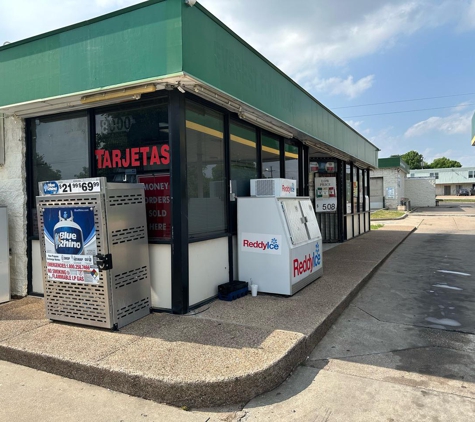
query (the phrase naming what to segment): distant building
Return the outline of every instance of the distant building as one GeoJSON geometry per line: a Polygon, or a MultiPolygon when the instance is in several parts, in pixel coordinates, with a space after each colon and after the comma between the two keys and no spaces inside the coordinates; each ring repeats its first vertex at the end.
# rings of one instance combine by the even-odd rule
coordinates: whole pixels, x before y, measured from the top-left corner
{"type": "Polygon", "coordinates": [[[370,174],[370,208],[373,209],[385,208],[396,209],[398,205],[401,205],[401,201],[405,198],[405,182],[406,176],[410,170],[408,164],[399,157],[380,158],[378,161],[378,169],[373,170],[370,174]]]}
{"type": "Polygon", "coordinates": [[[411,169],[407,179],[422,178],[426,178],[430,177],[435,179],[436,191],[436,195],[439,196],[457,195],[462,188],[469,189],[467,190],[475,189],[475,167],[462,167],[458,168],[428,169],[412,170],[411,169]]]}
{"type": "Polygon", "coordinates": [[[410,170],[408,164],[400,157],[390,157],[378,159],[378,168],[370,172],[370,207],[372,210],[381,208],[396,209],[403,206],[408,210],[417,207],[432,207],[436,205],[436,180],[434,176],[429,174],[411,178],[409,176],[410,170]]]}

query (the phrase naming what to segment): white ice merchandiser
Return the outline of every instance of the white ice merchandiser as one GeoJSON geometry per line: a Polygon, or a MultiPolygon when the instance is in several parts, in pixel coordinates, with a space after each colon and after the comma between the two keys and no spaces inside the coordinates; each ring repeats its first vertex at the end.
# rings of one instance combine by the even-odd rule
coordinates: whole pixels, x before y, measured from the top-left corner
{"type": "Polygon", "coordinates": [[[0,206],[0,303],[6,302],[11,299],[10,278],[10,259],[9,242],[8,219],[7,207],[3,206],[0,206]]]}
{"type": "Polygon", "coordinates": [[[149,255],[144,190],[143,184],[108,183],[104,177],[74,180],[40,182],[37,206],[45,301],[47,318],[54,320],[112,329],[118,329],[150,313],[151,299],[149,255]]]}
{"type": "Polygon", "coordinates": [[[287,295],[292,295],[315,280],[323,274],[322,257],[322,238],[312,203],[309,197],[295,197],[296,188],[294,180],[280,179],[258,179],[251,182],[251,197],[242,197],[237,199],[238,225],[238,266],[239,280],[250,282],[258,285],[259,292],[287,295]]]}

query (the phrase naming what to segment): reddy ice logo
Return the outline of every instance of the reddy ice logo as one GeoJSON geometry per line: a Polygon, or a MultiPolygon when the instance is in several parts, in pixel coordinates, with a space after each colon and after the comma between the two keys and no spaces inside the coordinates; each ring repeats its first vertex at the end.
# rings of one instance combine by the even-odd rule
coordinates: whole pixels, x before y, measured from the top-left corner
{"type": "Polygon", "coordinates": [[[43,191],[45,195],[52,195],[57,194],[59,190],[59,186],[57,182],[53,181],[51,182],[44,182],[43,185],[43,191]]]}
{"type": "Polygon", "coordinates": [[[311,274],[313,270],[321,265],[321,259],[320,246],[318,242],[315,246],[315,251],[311,254],[306,254],[302,261],[297,258],[293,260],[293,278],[297,278],[301,276],[305,276],[311,274]]]}
{"type": "Polygon", "coordinates": [[[281,236],[279,235],[260,234],[254,233],[242,233],[241,251],[252,252],[264,253],[273,254],[281,254],[281,247],[282,243],[281,236]]]}
{"type": "Polygon", "coordinates": [[[294,193],[295,191],[295,185],[293,183],[290,185],[282,185],[282,192],[289,193],[294,193]]]}

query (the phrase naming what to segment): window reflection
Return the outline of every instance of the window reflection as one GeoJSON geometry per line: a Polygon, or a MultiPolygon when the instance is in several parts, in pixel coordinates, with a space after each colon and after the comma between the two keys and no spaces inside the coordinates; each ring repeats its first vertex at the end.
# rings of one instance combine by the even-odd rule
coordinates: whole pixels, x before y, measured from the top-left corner
{"type": "MultiPolygon", "coordinates": [[[[297,188],[299,185],[298,180],[299,182],[299,148],[295,145],[289,144],[287,140],[284,146],[285,172],[285,179],[291,179],[296,181],[297,188]]],[[[299,195],[298,188],[297,189],[297,195],[299,195]]]]}
{"type": "Polygon", "coordinates": [[[126,107],[103,109],[96,113],[96,149],[95,153],[97,168],[97,175],[105,177],[111,182],[124,182],[133,183],[137,182],[137,174],[169,172],[170,158],[169,150],[168,107],[166,98],[159,98],[152,101],[126,107]]]}
{"type": "MultiPolygon", "coordinates": [[[[89,159],[88,126],[87,114],[84,112],[66,115],[41,117],[31,120],[32,146],[32,156],[33,162],[32,167],[33,199],[38,195],[38,182],[53,180],[62,180],[89,177],[89,159]]],[[[33,224],[32,231],[34,236],[38,236],[38,230],[36,210],[32,209],[33,224]]]]}
{"type": "Polygon", "coordinates": [[[248,125],[235,121],[231,121],[230,128],[230,144],[231,178],[233,186],[233,192],[238,196],[250,196],[250,180],[257,178],[257,156],[256,141],[257,143],[256,129],[248,125]]]}
{"type": "Polygon", "coordinates": [[[261,156],[262,158],[262,172],[263,178],[280,178],[280,142],[278,137],[262,131],[262,138],[261,136],[262,144],[261,156]]]}
{"type": "Polygon", "coordinates": [[[193,236],[225,231],[227,227],[226,208],[225,203],[228,191],[225,181],[224,144],[224,126],[223,115],[199,104],[187,101],[186,119],[187,165],[188,211],[189,235],[193,236]]]}

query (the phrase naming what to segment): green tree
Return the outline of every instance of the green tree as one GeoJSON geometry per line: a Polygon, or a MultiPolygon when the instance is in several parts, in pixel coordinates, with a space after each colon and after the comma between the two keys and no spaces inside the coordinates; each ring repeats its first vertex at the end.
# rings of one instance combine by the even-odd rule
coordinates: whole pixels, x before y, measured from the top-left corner
{"type": "MultiPolygon", "coordinates": [[[[44,181],[61,180],[61,171],[53,169],[52,165],[46,162],[43,155],[41,155],[35,152],[35,156],[34,165],[36,168],[36,173],[37,181],[44,181]]],[[[36,187],[36,182],[35,185],[36,187]]]]}
{"type": "Polygon", "coordinates": [[[448,168],[458,168],[463,166],[460,162],[446,158],[447,157],[440,157],[442,158],[437,158],[433,160],[433,162],[429,165],[431,169],[448,168]]]}
{"type": "Polygon", "coordinates": [[[74,177],[75,178],[77,179],[88,178],[90,177],[89,172],[89,168],[87,167],[83,167],[82,171],[78,174],[75,174],[74,177]]]}
{"type": "Polygon", "coordinates": [[[401,158],[409,165],[410,169],[420,169],[423,167],[427,167],[427,163],[424,162],[422,154],[421,154],[416,151],[413,150],[401,155],[401,158]]]}

